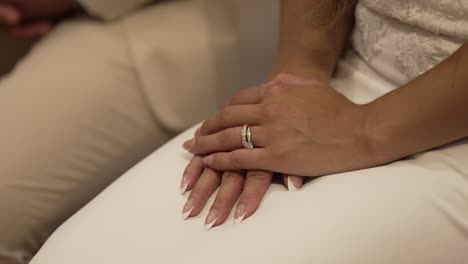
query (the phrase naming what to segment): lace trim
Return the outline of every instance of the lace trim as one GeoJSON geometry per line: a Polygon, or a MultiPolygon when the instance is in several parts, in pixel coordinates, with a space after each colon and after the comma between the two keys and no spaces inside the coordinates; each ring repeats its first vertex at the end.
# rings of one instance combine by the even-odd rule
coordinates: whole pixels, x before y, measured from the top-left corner
{"type": "Polygon", "coordinates": [[[389,27],[388,23],[387,23],[379,16],[372,11],[358,4],[356,11],[356,22],[355,31],[353,35],[354,46],[356,50],[360,53],[363,58],[368,61],[372,60],[382,49],[381,42],[382,38],[386,33],[389,27]]]}
{"type": "MultiPolygon", "coordinates": [[[[353,44],[358,53],[367,61],[372,65],[372,60],[382,52],[384,41],[395,41],[396,56],[394,56],[394,61],[388,63],[393,63],[396,69],[406,77],[408,81],[415,78],[429,70],[441,62],[448,57],[462,45],[462,41],[456,39],[452,41],[443,36],[432,33],[437,32],[441,24],[445,23],[446,19],[452,19],[457,16],[465,13],[465,9],[461,10],[455,14],[449,15],[447,14],[429,23],[435,27],[431,32],[420,27],[402,24],[403,22],[389,18],[389,17],[369,8],[360,2],[357,6],[356,11],[356,27],[353,36],[353,44]],[[390,30],[393,35],[388,35],[390,30]]],[[[373,5],[382,4],[379,8],[388,7],[387,13],[392,13],[394,17],[403,15],[415,17],[419,16],[421,24],[428,19],[434,19],[435,16],[441,16],[442,12],[436,12],[426,16],[422,15],[414,5],[418,0],[402,1],[406,4],[395,4],[401,0],[373,0],[373,5]],[[394,3],[393,5],[387,4],[390,2],[394,3]]],[[[460,0],[445,0],[438,2],[437,6],[442,9],[453,9],[461,5],[460,0]]],[[[468,0],[463,2],[468,6],[468,0]]]]}
{"type": "Polygon", "coordinates": [[[361,0],[360,2],[370,8],[378,12],[397,19],[409,24],[423,28],[434,33],[468,39],[468,0],[361,0]]]}
{"type": "Polygon", "coordinates": [[[433,34],[423,31],[406,34],[401,33],[398,37],[397,47],[396,62],[397,67],[410,79],[413,79],[428,71],[451,55],[459,46],[454,44],[449,46],[444,43],[441,38],[434,37],[433,34]]]}

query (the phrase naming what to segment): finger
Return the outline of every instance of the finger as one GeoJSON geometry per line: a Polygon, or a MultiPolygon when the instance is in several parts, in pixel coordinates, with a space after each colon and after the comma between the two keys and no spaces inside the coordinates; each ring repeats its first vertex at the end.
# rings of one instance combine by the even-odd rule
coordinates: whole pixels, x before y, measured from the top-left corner
{"type": "Polygon", "coordinates": [[[203,159],[205,165],[214,169],[223,171],[232,170],[239,170],[243,169],[250,170],[260,170],[277,171],[274,169],[274,165],[269,157],[267,150],[263,148],[258,148],[254,149],[241,149],[235,150],[231,152],[225,152],[215,153],[208,156],[203,159]]]}
{"type": "Polygon", "coordinates": [[[0,24],[4,26],[12,26],[17,25],[20,21],[21,18],[19,13],[18,10],[13,7],[9,5],[5,4],[1,3],[3,4],[0,4],[0,24]]]}
{"type": "Polygon", "coordinates": [[[6,29],[6,33],[13,37],[23,39],[35,38],[40,37],[49,32],[50,32],[52,28],[52,24],[48,22],[36,22],[32,24],[22,25],[17,26],[6,29]]]}
{"type": "Polygon", "coordinates": [[[287,187],[289,191],[296,191],[300,190],[303,184],[304,178],[299,176],[289,175],[283,175],[283,181],[286,187],[287,187]]]}
{"type": "Polygon", "coordinates": [[[213,204],[210,209],[210,211],[205,220],[205,230],[208,230],[225,222],[235,204],[239,197],[242,191],[245,179],[245,172],[241,171],[234,172],[225,172],[222,177],[221,185],[215,200],[213,204]]]}
{"type": "Polygon", "coordinates": [[[245,124],[256,125],[261,124],[262,118],[261,105],[234,105],[232,106],[228,106],[212,117],[205,121],[202,125],[200,129],[201,135],[206,135],[215,133],[227,128],[242,126],[245,124]]]}
{"type": "Polygon", "coordinates": [[[239,223],[250,217],[257,209],[264,195],[268,189],[271,183],[272,179],[273,173],[264,171],[250,171],[247,173],[246,180],[244,185],[244,189],[239,200],[234,217],[235,223],[239,223]]]}
{"type": "Polygon", "coordinates": [[[260,103],[262,100],[264,95],[264,91],[265,85],[261,85],[263,86],[252,87],[243,89],[237,92],[226,104],[226,106],[229,105],[239,105],[256,104],[260,103]]]}
{"type": "Polygon", "coordinates": [[[210,168],[206,168],[196,183],[186,202],[183,209],[182,216],[184,220],[190,217],[198,215],[205,205],[208,199],[219,186],[220,182],[221,173],[210,168]]]}
{"type": "MultiPolygon", "coordinates": [[[[242,143],[242,127],[236,127],[234,128],[229,128],[217,133],[192,139],[184,143],[184,148],[188,151],[193,154],[202,155],[209,154],[217,152],[225,152],[234,150],[239,149],[244,147],[242,143]]],[[[265,138],[265,134],[263,128],[259,126],[254,126],[250,128],[251,130],[251,141],[255,148],[260,148],[265,147],[266,143],[265,138]]]]}
{"type": "Polygon", "coordinates": [[[182,195],[193,188],[201,175],[205,167],[203,161],[202,157],[198,156],[194,156],[184,171],[184,172],[180,187],[180,191],[182,195]]]}
{"type": "Polygon", "coordinates": [[[201,127],[197,128],[194,134],[194,137],[199,137],[201,135],[200,128],[201,127]]]}

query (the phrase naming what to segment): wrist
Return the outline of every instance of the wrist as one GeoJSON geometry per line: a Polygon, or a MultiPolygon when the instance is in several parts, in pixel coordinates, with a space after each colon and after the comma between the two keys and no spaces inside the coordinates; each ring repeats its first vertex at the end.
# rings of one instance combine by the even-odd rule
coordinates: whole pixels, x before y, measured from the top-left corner
{"type": "Polygon", "coordinates": [[[289,64],[287,63],[276,63],[272,71],[271,75],[271,79],[281,74],[286,74],[305,79],[318,81],[322,83],[327,85],[330,83],[332,75],[331,71],[324,70],[324,69],[311,64],[306,65],[294,63],[289,64]]]}
{"type": "Polygon", "coordinates": [[[361,105],[353,103],[354,107],[347,110],[344,118],[349,123],[349,127],[345,129],[350,138],[349,137],[349,142],[353,142],[347,148],[346,157],[350,162],[348,170],[350,170],[369,168],[385,164],[389,162],[387,156],[383,155],[381,144],[382,142],[375,135],[370,119],[372,115],[372,109],[369,104],[365,105],[361,105]]]}
{"type": "Polygon", "coordinates": [[[383,165],[397,160],[403,158],[412,154],[411,150],[411,143],[409,142],[402,144],[405,140],[406,136],[404,132],[399,130],[394,123],[395,118],[389,118],[381,108],[384,107],[380,102],[380,100],[376,100],[363,106],[365,112],[363,120],[363,134],[366,139],[368,152],[370,155],[370,159],[374,166],[383,165]]]}

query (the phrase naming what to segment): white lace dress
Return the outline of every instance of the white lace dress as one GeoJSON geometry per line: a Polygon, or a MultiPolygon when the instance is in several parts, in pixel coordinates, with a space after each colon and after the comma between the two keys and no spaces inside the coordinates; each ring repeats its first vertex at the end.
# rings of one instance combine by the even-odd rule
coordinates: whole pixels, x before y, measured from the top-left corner
{"type": "MultiPolygon", "coordinates": [[[[72,264],[95,263],[118,264],[136,263],[241,264],[432,264],[468,264],[468,140],[463,141],[378,168],[326,176],[308,183],[298,192],[290,193],[280,184],[272,184],[256,214],[240,224],[234,224],[231,217],[225,224],[205,233],[202,228],[209,206],[198,216],[185,222],[180,219],[180,211],[187,198],[178,193],[181,176],[189,158],[181,148],[181,143],[193,136],[193,128],[170,142],[123,176],[62,226],[49,240],[30,264],[72,264]]],[[[362,0],[357,7],[357,23],[353,38],[354,47],[361,56],[352,51],[342,60],[332,85],[354,102],[366,102],[383,95],[431,68],[455,51],[468,36],[468,0],[362,0]]],[[[258,42],[249,46],[248,50],[235,52],[253,54],[257,49],[275,43],[275,37],[248,23],[240,29],[248,36],[255,35],[258,42]]],[[[261,24],[276,25],[276,12],[268,13],[265,8],[248,12],[257,12],[261,24]]],[[[250,70],[260,67],[255,60],[244,58],[250,70]]],[[[232,33],[236,40],[243,37],[232,33]]]]}
{"type": "Polygon", "coordinates": [[[364,59],[377,71],[384,76],[400,85],[405,83],[430,69],[445,59],[460,47],[468,38],[468,0],[361,0],[358,4],[356,11],[356,27],[352,38],[354,47],[364,59]]]}

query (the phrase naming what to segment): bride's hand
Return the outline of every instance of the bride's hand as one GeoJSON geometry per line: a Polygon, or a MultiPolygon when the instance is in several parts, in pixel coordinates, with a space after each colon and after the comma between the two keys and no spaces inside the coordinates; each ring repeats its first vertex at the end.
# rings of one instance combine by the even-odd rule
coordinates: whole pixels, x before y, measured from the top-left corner
{"type": "Polygon", "coordinates": [[[207,166],[220,170],[257,169],[304,176],[317,176],[370,167],[377,165],[373,157],[372,145],[366,132],[367,106],[355,104],[327,85],[312,81],[305,85],[293,85],[283,83],[241,90],[233,99],[232,103],[202,125],[200,132],[201,136],[185,143],[193,154],[210,155],[203,159],[207,166]],[[251,124],[252,142],[256,148],[251,150],[244,149],[241,140],[241,131],[244,124],[251,124]]]}
{"type": "Polygon", "coordinates": [[[246,173],[245,171],[221,172],[205,167],[201,157],[195,156],[185,170],[183,179],[181,185],[181,193],[192,190],[183,209],[182,216],[184,220],[190,217],[198,215],[206,204],[210,196],[219,188],[215,201],[211,206],[209,214],[205,217],[205,229],[208,230],[225,222],[237,202],[234,218],[236,223],[239,223],[251,216],[257,209],[265,193],[268,189],[271,183],[272,173],[261,171],[250,171],[246,173]]]}

